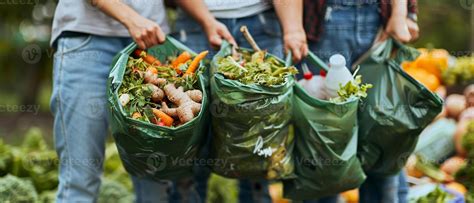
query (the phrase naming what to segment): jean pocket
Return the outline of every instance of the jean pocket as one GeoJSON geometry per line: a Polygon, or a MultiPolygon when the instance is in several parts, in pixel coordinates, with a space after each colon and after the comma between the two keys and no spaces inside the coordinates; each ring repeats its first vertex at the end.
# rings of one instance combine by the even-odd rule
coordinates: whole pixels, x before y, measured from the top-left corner
{"type": "Polygon", "coordinates": [[[279,20],[275,12],[273,10],[271,11],[267,11],[262,13],[258,16],[264,32],[269,36],[282,37],[282,31],[279,20]]]}
{"type": "Polygon", "coordinates": [[[82,48],[86,47],[92,39],[92,35],[88,34],[84,34],[84,35],[69,37],[61,37],[58,41],[58,46],[56,55],[57,54],[66,54],[71,52],[80,50],[82,48]]]}

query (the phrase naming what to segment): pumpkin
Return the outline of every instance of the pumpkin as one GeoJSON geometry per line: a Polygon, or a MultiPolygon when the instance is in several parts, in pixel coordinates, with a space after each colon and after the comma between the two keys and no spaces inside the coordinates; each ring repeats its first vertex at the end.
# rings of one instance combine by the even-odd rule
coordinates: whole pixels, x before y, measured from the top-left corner
{"type": "Polygon", "coordinates": [[[408,68],[406,71],[408,74],[422,84],[427,88],[432,91],[435,91],[440,86],[440,82],[439,78],[432,74],[422,69],[416,68],[408,68]]]}
{"type": "Polygon", "coordinates": [[[278,183],[273,183],[269,185],[269,192],[273,203],[289,203],[289,200],[283,198],[283,186],[281,182],[276,182],[278,183]]]}
{"type": "Polygon", "coordinates": [[[445,185],[446,188],[460,193],[463,195],[465,195],[467,192],[467,190],[465,186],[457,182],[452,182],[450,183],[445,185]]]}
{"type": "Polygon", "coordinates": [[[354,189],[352,190],[346,191],[342,193],[341,194],[341,195],[344,199],[346,203],[358,203],[359,201],[359,193],[358,189],[354,189]]]}
{"type": "Polygon", "coordinates": [[[429,49],[419,48],[421,49],[417,49],[421,52],[421,54],[414,63],[416,63],[416,67],[422,69],[426,70],[428,72],[433,74],[440,80],[441,80],[441,76],[443,71],[448,67],[448,61],[450,56],[448,52],[446,50],[442,49],[429,49]]]}

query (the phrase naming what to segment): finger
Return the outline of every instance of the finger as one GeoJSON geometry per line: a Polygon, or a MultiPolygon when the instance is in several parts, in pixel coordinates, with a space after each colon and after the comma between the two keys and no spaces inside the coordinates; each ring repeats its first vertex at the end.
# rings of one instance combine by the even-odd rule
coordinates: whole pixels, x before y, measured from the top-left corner
{"type": "Polygon", "coordinates": [[[149,28],[147,30],[147,37],[149,40],[151,44],[151,46],[153,46],[157,44],[158,42],[156,35],[156,29],[153,27],[149,28]]]}
{"type": "Polygon", "coordinates": [[[144,42],[142,41],[144,40],[142,40],[138,38],[138,39],[135,40],[140,49],[146,49],[146,46],[144,42]]]}
{"type": "Polygon", "coordinates": [[[307,43],[305,42],[301,48],[302,54],[305,58],[308,54],[309,50],[307,43]]]}
{"type": "Polygon", "coordinates": [[[152,44],[148,37],[146,33],[148,32],[145,30],[143,30],[140,36],[140,38],[145,44],[146,48],[150,47],[152,44]]]}
{"type": "Polygon", "coordinates": [[[417,31],[413,30],[410,30],[410,33],[411,37],[410,41],[416,41],[414,40],[418,39],[419,36],[417,31]]]}
{"type": "Polygon", "coordinates": [[[384,32],[382,32],[378,38],[378,39],[375,40],[376,43],[381,42],[382,42],[388,39],[389,35],[389,32],[388,34],[385,30],[384,32]]]}
{"type": "Polygon", "coordinates": [[[165,42],[166,40],[166,34],[162,31],[160,27],[156,27],[156,37],[159,44],[161,44],[165,42]]]}
{"type": "Polygon", "coordinates": [[[300,61],[302,57],[301,52],[299,48],[293,47],[295,48],[292,48],[293,59],[295,62],[299,62],[300,61]]]}
{"type": "Polygon", "coordinates": [[[220,36],[218,35],[211,35],[208,40],[210,44],[213,48],[218,49],[222,43],[222,40],[220,36]]]}
{"type": "Polygon", "coordinates": [[[220,30],[219,32],[220,36],[231,44],[235,46],[236,48],[237,46],[237,44],[235,40],[228,30],[224,27],[223,29],[225,30],[220,30]]]}

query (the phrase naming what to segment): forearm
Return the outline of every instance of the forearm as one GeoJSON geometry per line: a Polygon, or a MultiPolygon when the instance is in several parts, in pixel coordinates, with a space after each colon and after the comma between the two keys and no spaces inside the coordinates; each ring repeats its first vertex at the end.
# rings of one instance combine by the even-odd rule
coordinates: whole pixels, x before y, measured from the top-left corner
{"type": "Polygon", "coordinates": [[[408,5],[407,1],[409,0],[393,0],[391,1],[392,5],[392,16],[407,17],[408,13],[408,5]]]}
{"type": "Polygon", "coordinates": [[[303,25],[303,0],[273,0],[273,2],[275,10],[280,22],[284,33],[289,33],[297,31],[301,31],[304,30],[303,25]]]}
{"type": "Polygon", "coordinates": [[[215,21],[215,19],[208,9],[203,0],[176,0],[176,3],[185,11],[192,17],[202,26],[204,27],[211,23],[215,21]]]}
{"type": "Polygon", "coordinates": [[[133,23],[131,19],[135,19],[140,16],[137,12],[127,5],[122,2],[123,1],[107,0],[92,0],[92,4],[98,8],[103,12],[121,23],[125,26],[127,27],[133,23]]]}

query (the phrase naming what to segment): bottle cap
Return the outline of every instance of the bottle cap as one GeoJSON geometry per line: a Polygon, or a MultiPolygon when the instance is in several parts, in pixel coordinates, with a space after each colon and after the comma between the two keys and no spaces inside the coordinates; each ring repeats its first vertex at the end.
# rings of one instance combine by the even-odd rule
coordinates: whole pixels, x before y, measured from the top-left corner
{"type": "Polygon", "coordinates": [[[339,67],[344,66],[346,65],[346,61],[344,57],[345,56],[343,56],[339,54],[334,54],[336,55],[331,56],[329,62],[330,60],[330,66],[333,67],[339,67]]]}
{"type": "Polygon", "coordinates": [[[320,76],[322,77],[326,77],[326,72],[324,70],[320,70],[320,76]]]}
{"type": "Polygon", "coordinates": [[[303,74],[304,79],[308,80],[312,79],[313,75],[311,72],[307,72],[303,74]]]}

